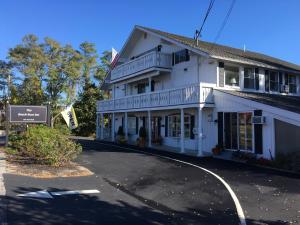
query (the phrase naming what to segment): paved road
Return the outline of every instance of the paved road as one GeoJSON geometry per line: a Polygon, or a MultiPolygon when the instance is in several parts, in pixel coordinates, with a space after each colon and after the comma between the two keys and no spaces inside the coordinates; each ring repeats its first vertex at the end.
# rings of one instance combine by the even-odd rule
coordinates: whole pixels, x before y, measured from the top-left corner
{"type": "MultiPolygon", "coordinates": [[[[101,224],[107,225],[128,224],[133,225],[154,224],[239,224],[239,219],[237,215],[235,205],[229,193],[222,183],[213,176],[202,170],[177,162],[151,155],[93,141],[85,140],[80,140],[84,147],[84,151],[77,161],[96,173],[92,176],[77,178],[43,179],[37,179],[6,174],[4,178],[6,187],[8,208],[7,218],[8,224],[101,224]],[[100,189],[100,194],[55,197],[51,199],[27,199],[15,196],[19,193],[44,189],[55,191],[83,189],[100,189]]],[[[300,178],[235,163],[212,159],[201,159],[156,151],[152,153],[168,156],[200,165],[218,174],[228,182],[239,199],[247,219],[247,224],[300,224],[300,178]]]]}

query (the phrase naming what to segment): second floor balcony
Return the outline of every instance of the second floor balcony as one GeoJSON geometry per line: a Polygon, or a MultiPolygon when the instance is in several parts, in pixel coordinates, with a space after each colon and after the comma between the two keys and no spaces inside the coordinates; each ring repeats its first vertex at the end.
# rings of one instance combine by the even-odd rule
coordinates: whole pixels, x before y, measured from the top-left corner
{"type": "Polygon", "coordinates": [[[173,89],[151,92],[143,94],[126,96],[121,98],[99,101],[97,103],[97,111],[99,112],[114,111],[123,110],[140,109],[154,107],[162,107],[175,106],[185,104],[203,104],[212,106],[214,102],[213,93],[213,88],[209,87],[201,87],[197,84],[189,86],[173,89]]]}
{"type": "Polygon", "coordinates": [[[115,81],[124,79],[132,76],[136,76],[140,74],[144,73],[148,71],[158,70],[171,71],[172,63],[172,58],[171,54],[162,53],[162,52],[153,51],[151,52],[146,54],[115,67],[111,72],[111,81],[113,82],[115,81]]]}

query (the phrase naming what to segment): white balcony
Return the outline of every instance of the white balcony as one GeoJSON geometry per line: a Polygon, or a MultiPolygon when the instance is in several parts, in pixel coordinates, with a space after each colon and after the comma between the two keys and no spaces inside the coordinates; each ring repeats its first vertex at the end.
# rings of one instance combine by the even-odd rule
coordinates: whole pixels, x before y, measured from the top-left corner
{"type": "Polygon", "coordinates": [[[162,107],[173,106],[185,104],[196,104],[202,103],[210,105],[214,103],[213,94],[213,89],[210,87],[201,87],[196,84],[185,87],[154,92],[144,93],[146,94],[133,95],[120,98],[116,99],[99,101],[97,103],[97,111],[100,112],[126,110],[136,109],[162,107]]]}
{"type": "Polygon", "coordinates": [[[161,69],[170,71],[172,66],[172,56],[169,54],[153,51],[128,62],[125,63],[114,68],[111,73],[111,81],[120,80],[120,79],[141,74],[143,72],[154,70],[159,70],[161,69]]]}

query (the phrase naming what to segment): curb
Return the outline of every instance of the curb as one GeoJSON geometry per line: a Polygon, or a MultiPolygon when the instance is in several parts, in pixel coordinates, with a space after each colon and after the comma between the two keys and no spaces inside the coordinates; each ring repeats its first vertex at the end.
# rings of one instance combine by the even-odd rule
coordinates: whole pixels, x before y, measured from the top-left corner
{"type": "Polygon", "coordinates": [[[2,225],[6,225],[7,223],[7,204],[6,195],[6,191],[4,183],[4,179],[3,175],[6,171],[6,157],[4,152],[2,150],[0,153],[0,224],[2,225]]]}

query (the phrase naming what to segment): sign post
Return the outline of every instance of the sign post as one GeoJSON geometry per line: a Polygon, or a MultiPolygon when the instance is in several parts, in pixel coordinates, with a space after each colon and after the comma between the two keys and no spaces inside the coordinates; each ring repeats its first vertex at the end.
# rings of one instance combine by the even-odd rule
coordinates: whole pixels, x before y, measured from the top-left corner
{"type": "Polygon", "coordinates": [[[5,129],[6,127],[5,140],[5,147],[9,146],[8,145],[8,143],[9,137],[8,139],[9,135],[9,126],[10,122],[8,121],[10,121],[9,116],[9,102],[7,102],[5,106],[7,107],[5,109],[6,113],[5,111],[6,116],[5,129]]]}

